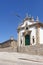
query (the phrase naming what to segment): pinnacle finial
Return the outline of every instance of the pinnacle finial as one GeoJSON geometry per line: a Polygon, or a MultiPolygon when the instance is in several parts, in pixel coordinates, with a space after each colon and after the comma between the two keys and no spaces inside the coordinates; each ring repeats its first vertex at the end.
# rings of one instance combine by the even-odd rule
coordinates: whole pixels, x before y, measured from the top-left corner
{"type": "Polygon", "coordinates": [[[36,20],[37,21],[39,21],[39,17],[37,15],[36,20]]]}
{"type": "Polygon", "coordinates": [[[34,21],[33,15],[32,17],[32,21],[34,21]]]}

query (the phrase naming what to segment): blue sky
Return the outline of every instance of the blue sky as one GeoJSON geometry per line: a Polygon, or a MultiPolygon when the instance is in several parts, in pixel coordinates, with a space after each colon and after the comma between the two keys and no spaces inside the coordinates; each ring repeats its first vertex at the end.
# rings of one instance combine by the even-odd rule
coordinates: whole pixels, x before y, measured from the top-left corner
{"type": "Polygon", "coordinates": [[[21,19],[16,16],[16,14],[20,15],[23,21],[24,17],[25,19],[26,13],[27,13],[32,16],[36,19],[36,16],[39,16],[39,19],[42,23],[43,21],[43,0],[0,0],[0,42],[2,42],[6,40],[10,39],[10,36],[14,36],[14,39],[17,39],[17,28],[20,23],[21,23],[21,19]]]}

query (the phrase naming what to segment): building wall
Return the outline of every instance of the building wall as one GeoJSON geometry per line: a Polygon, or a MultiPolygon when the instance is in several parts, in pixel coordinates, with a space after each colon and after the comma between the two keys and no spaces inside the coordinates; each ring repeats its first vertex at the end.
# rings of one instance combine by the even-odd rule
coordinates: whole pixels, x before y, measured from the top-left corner
{"type": "Polygon", "coordinates": [[[33,27],[28,30],[31,30],[30,38],[30,42],[33,46],[34,45],[36,44],[36,28],[34,27],[33,27]],[[33,41],[33,35],[34,37],[34,44],[33,41]]]}
{"type": "Polygon", "coordinates": [[[18,36],[18,46],[19,46],[23,45],[24,41],[23,43],[23,34],[24,30],[20,30],[22,31],[19,31],[18,36]],[[21,45],[21,41],[22,39],[22,43],[21,45]]]}
{"type": "Polygon", "coordinates": [[[40,44],[43,44],[43,28],[41,26],[40,29],[40,44]]]}

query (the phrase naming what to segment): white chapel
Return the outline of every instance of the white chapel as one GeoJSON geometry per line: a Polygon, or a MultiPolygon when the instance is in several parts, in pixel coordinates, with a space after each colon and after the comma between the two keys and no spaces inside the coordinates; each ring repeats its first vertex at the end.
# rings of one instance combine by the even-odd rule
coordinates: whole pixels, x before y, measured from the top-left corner
{"type": "Polygon", "coordinates": [[[43,23],[40,22],[38,18],[38,15],[35,21],[34,18],[27,15],[23,21],[23,22],[20,26],[19,24],[17,31],[18,29],[18,46],[23,46],[32,45],[36,45],[43,44],[43,23]]]}

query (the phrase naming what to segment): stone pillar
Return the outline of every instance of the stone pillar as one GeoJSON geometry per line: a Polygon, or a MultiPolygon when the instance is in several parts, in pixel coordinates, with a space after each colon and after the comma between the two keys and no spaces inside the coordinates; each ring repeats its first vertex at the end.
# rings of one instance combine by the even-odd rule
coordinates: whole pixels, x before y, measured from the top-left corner
{"type": "Polygon", "coordinates": [[[18,34],[17,43],[17,52],[20,51],[20,42],[19,44],[20,40],[20,32],[18,30],[18,34]]]}
{"type": "Polygon", "coordinates": [[[17,46],[20,46],[20,32],[18,32],[18,37],[17,42],[18,40],[17,46]]]}
{"type": "Polygon", "coordinates": [[[23,46],[25,46],[25,36],[23,36],[23,46]]]}
{"type": "Polygon", "coordinates": [[[36,28],[36,45],[39,45],[40,41],[40,36],[39,38],[40,32],[39,34],[40,30],[40,26],[38,25],[36,28]]]}

